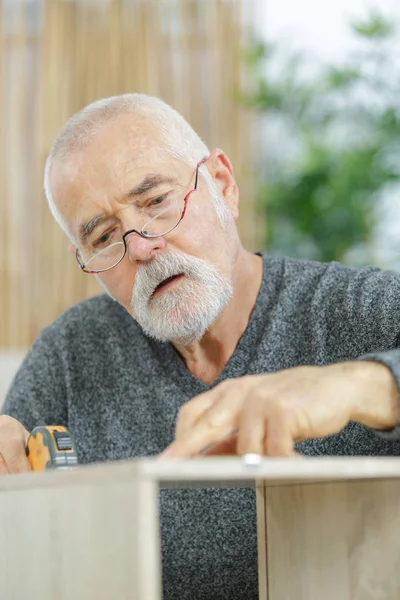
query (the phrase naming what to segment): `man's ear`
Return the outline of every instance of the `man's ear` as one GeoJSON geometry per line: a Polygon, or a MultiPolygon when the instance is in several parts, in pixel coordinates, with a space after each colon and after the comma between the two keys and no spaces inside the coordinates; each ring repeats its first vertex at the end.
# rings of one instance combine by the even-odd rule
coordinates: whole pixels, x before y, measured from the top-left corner
{"type": "Polygon", "coordinates": [[[69,252],[75,255],[76,253],[77,247],[75,245],[71,244],[69,244],[68,249],[69,252]]]}
{"type": "Polygon", "coordinates": [[[207,162],[209,166],[209,170],[214,180],[226,202],[235,220],[238,218],[239,212],[239,190],[235,179],[232,165],[227,155],[220,149],[213,149],[207,162]]]}

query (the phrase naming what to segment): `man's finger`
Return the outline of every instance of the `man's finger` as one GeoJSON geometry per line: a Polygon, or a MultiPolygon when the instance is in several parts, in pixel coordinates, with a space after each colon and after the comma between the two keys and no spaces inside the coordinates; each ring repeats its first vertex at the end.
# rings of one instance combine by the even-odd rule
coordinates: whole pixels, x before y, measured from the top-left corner
{"type": "Polygon", "coordinates": [[[180,428],[180,435],[167,450],[162,456],[169,457],[175,456],[184,457],[192,456],[198,454],[206,449],[211,445],[224,441],[236,429],[241,407],[243,403],[243,390],[239,387],[235,387],[231,385],[223,385],[213,391],[219,395],[215,397],[210,407],[202,413],[192,425],[184,430],[180,428]]]}
{"type": "Polygon", "coordinates": [[[229,428],[224,431],[209,430],[209,428],[199,427],[192,430],[188,436],[179,440],[174,441],[160,456],[164,458],[186,458],[196,456],[213,444],[228,436],[231,432],[229,428]]]}
{"type": "Polygon", "coordinates": [[[215,389],[203,394],[196,396],[185,404],[184,404],[179,413],[175,433],[175,439],[180,439],[184,438],[193,425],[199,418],[217,399],[216,388],[215,389]]]}
{"type": "Polygon", "coordinates": [[[222,441],[212,445],[204,452],[204,456],[210,456],[233,455],[237,455],[237,432],[235,431],[226,439],[222,441]]]}
{"type": "Polygon", "coordinates": [[[279,416],[271,415],[267,421],[266,426],[266,431],[264,441],[264,454],[277,457],[291,457],[298,454],[294,450],[295,441],[293,437],[292,432],[286,419],[284,419],[279,416]]]}
{"type": "Polygon", "coordinates": [[[264,444],[265,434],[265,420],[262,411],[255,407],[254,407],[252,411],[249,405],[248,409],[243,411],[240,416],[238,427],[237,454],[240,455],[244,455],[249,453],[262,455],[265,454],[264,444]]]}
{"type": "Polygon", "coordinates": [[[11,427],[6,427],[4,430],[4,439],[7,439],[7,442],[4,442],[4,447],[2,451],[3,459],[4,459],[9,473],[22,473],[31,471],[31,466],[26,455],[26,447],[29,436],[29,432],[23,428],[19,426],[18,436],[14,430],[11,434],[11,427]],[[7,431],[8,428],[8,435],[5,435],[7,431]]]}
{"type": "Polygon", "coordinates": [[[0,475],[4,475],[9,474],[8,468],[7,467],[6,462],[2,454],[0,452],[0,475]]]}
{"type": "Polygon", "coordinates": [[[207,418],[207,411],[194,426],[188,430],[185,436],[169,445],[168,448],[161,453],[161,458],[187,458],[198,455],[212,445],[220,442],[231,435],[235,427],[231,420],[227,420],[217,428],[211,426],[207,418]]]}
{"type": "MultiPolygon", "coordinates": [[[[193,428],[207,425],[214,429],[219,427],[220,423],[230,419],[232,413],[242,402],[242,395],[240,386],[232,384],[232,381],[227,381],[217,386],[213,389],[192,399],[182,407],[179,415],[176,430],[175,439],[182,439],[186,437],[193,428]]],[[[233,426],[229,431],[229,433],[233,430],[233,426]]]]}
{"type": "Polygon", "coordinates": [[[31,466],[26,455],[26,444],[22,441],[16,441],[7,446],[7,448],[3,450],[3,456],[6,462],[9,473],[23,473],[31,471],[31,466]]]}

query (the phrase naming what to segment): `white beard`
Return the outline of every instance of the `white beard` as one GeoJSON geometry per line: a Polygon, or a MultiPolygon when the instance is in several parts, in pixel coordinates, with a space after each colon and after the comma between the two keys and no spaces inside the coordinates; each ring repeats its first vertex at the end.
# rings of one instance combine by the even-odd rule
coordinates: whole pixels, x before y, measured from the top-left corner
{"type": "Polygon", "coordinates": [[[207,330],[215,321],[231,298],[233,293],[232,283],[212,264],[204,260],[179,252],[164,251],[148,263],[142,263],[138,269],[132,296],[131,307],[136,319],[146,334],[160,341],[172,341],[185,345],[201,339],[207,330]],[[155,288],[167,278],[181,273],[185,276],[172,288],[152,297],[155,288]]]}

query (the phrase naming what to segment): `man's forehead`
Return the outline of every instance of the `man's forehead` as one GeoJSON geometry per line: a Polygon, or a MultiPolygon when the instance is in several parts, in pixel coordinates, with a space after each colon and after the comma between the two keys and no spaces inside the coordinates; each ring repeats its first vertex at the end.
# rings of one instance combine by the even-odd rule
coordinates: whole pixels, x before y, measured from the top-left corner
{"type": "Polygon", "coordinates": [[[104,155],[97,160],[92,160],[84,155],[79,156],[72,156],[63,163],[54,173],[54,188],[57,196],[61,199],[65,196],[89,197],[101,193],[110,194],[114,196],[128,193],[130,188],[142,187],[144,192],[147,188],[153,187],[156,181],[166,179],[178,179],[182,164],[172,157],[155,151],[134,155],[130,153],[124,156],[120,154],[117,159],[104,155]]]}
{"type": "Polygon", "coordinates": [[[105,199],[124,195],[132,188],[138,185],[148,175],[167,175],[178,178],[183,165],[167,151],[159,133],[155,126],[147,121],[134,120],[124,116],[104,126],[89,145],[78,151],[73,152],[66,158],[54,163],[52,171],[52,188],[55,203],[68,221],[75,220],[84,207],[91,203],[100,203],[105,199]]]}
{"type": "Polygon", "coordinates": [[[74,179],[78,176],[82,179],[86,177],[99,177],[103,174],[109,177],[113,175],[120,177],[124,173],[129,172],[136,168],[141,169],[146,168],[147,163],[164,163],[171,159],[161,138],[161,133],[151,121],[141,118],[134,118],[130,115],[120,115],[119,117],[103,125],[92,140],[83,148],[78,151],[73,151],[69,156],[58,163],[55,161],[55,171],[65,175],[74,174],[74,179]]]}
{"type": "Polygon", "coordinates": [[[157,185],[167,184],[171,185],[176,184],[179,179],[179,169],[183,167],[181,162],[169,156],[150,151],[141,156],[119,156],[119,166],[115,165],[105,157],[97,163],[89,160],[85,160],[85,156],[73,157],[61,168],[55,187],[55,200],[68,225],[78,240],[78,233],[83,223],[91,220],[93,215],[104,214],[110,207],[109,201],[114,199],[122,201],[129,201],[129,197],[133,199],[141,194],[151,193],[158,189],[157,185]]]}
{"type": "Polygon", "coordinates": [[[74,173],[75,177],[79,176],[83,178],[92,176],[97,177],[103,174],[108,177],[114,174],[120,177],[123,174],[130,173],[135,170],[141,171],[156,164],[160,166],[167,165],[173,159],[165,150],[154,144],[147,143],[143,140],[129,143],[125,140],[121,140],[117,142],[114,141],[108,145],[98,144],[97,146],[94,144],[89,147],[73,153],[60,164],[60,170],[66,174],[74,173]]]}
{"type": "Polygon", "coordinates": [[[72,187],[74,192],[88,192],[98,190],[110,185],[117,186],[125,185],[127,179],[131,185],[137,180],[149,173],[165,172],[178,174],[183,165],[160,145],[140,138],[128,140],[110,140],[110,144],[104,144],[104,140],[99,140],[99,144],[92,144],[88,147],[72,154],[59,162],[55,161],[52,171],[52,186],[56,192],[56,196],[63,193],[67,187],[69,194],[72,187]]]}

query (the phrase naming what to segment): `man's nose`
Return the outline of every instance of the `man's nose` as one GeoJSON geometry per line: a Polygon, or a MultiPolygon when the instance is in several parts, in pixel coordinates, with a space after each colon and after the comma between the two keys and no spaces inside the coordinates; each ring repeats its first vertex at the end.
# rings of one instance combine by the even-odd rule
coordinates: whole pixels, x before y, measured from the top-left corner
{"type": "Polygon", "coordinates": [[[165,239],[163,237],[151,238],[144,238],[133,231],[125,238],[129,260],[132,262],[137,261],[147,261],[153,259],[157,252],[165,249],[166,245],[165,239]]]}

